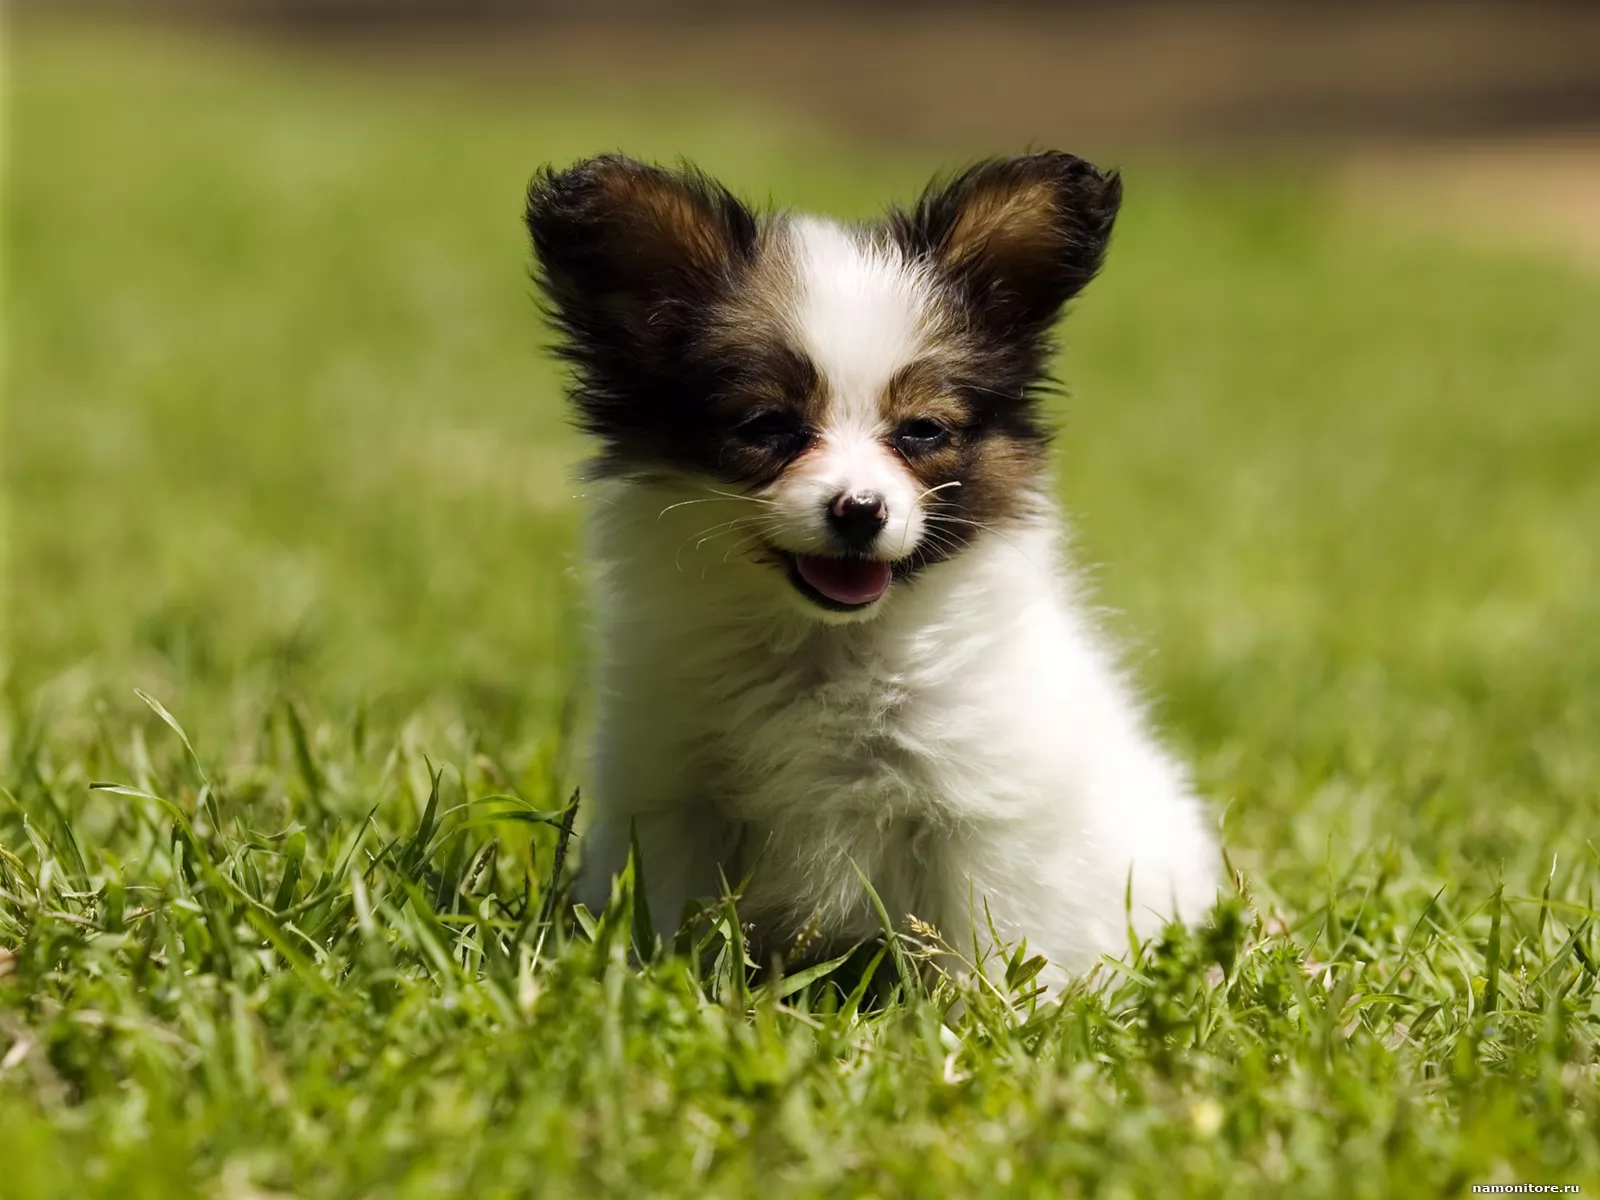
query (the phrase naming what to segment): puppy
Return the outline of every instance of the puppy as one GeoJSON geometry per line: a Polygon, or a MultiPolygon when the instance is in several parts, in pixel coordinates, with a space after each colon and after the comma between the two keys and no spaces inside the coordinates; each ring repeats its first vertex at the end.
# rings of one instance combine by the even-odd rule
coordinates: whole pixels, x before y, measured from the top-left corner
{"type": "Polygon", "coordinates": [[[977,960],[1020,940],[1049,959],[1046,981],[1059,984],[1167,919],[1199,916],[1213,902],[1219,863],[1207,819],[1181,768],[1155,741],[1066,564],[1047,470],[1048,424],[1040,405],[1057,315],[1099,270],[1122,194],[1119,178],[1067,153],[1047,152],[983,162],[927,190],[914,207],[859,226],[793,213],[757,214],[697,169],[667,170],[610,154],[534,177],[525,214],[578,421],[599,445],[588,471],[588,533],[598,645],[598,712],[579,900],[598,909],[637,836],[649,908],[660,935],[671,936],[692,902],[746,880],[739,910],[765,952],[787,952],[797,939],[839,947],[881,932],[863,875],[896,919],[912,913],[977,960]]]}

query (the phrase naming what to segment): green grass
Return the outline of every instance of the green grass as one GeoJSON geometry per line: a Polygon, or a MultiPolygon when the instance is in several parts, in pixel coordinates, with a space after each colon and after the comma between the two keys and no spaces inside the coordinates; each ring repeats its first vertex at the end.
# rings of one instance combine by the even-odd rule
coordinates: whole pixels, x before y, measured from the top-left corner
{"type": "Polygon", "coordinates": [[[31,31],[16,43],[8,226],[7,671],[0,744],[0,1195],[26,1197],[952,1194],[1463,1195],[1481,1181],[1600,1184],[1596,885],[1600,872],[1600,285],[1551,264],[1401,239],[1330,207],[1312,180],[1134,168],[1112,265],[1070,322],[1061,489],[1100,590],[1171,740],[1196,764],[1243,882],[1208,929],[1131,950],[1103,990],[1037,1003],[1018,964],[1012,1004],[953,980],[894,987],[887,962],[796,985],[741,966],[733,912],[712,913],[704,968],[671,954],[631,966],[629,893],[587,927],[548,907],[560,813],[581,777],[582,602],[575,587],[570,435],[530,302],[517,208],[532,167],[608,147],[699,159],[748,193],[853,215],[915,187],[939,156],[882,152],[738,106],[547,85],[526,89],[342,75],[326,64],[153,40],[31,31]]]}

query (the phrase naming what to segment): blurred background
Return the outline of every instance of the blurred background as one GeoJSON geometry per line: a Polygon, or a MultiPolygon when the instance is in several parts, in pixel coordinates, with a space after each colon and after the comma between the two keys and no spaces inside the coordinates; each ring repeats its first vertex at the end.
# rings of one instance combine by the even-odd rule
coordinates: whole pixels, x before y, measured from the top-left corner
{"type": "Polygon", "coordinates": [[[617,1194],[661,1171],[708,1172],[704,1193],[824,1194],[859,1176],[928,1195],[958,1170],[994,1186],[1031,1161],[1085,1180],[1147,1162],[1198,1189],[1329,1179],[1357,1196],[1488,1181],[1595,1179],[1595,927],[1600,873],[1600,1],[981,4],[440,0],[11,0],[5,29],[4,388],[0,449],[0,1194],[62,1196],[491,1195],[584,1173],[617,1194]],[[522,203],[533,170],[607,150],[696,161],[751,200],[864,218],[973,156],[1053,145],[1123,169],[1126,198],[1107,264],[1059,329],[1056,488],[1090,592],[1173,749],[1192,765],[1260,925],[1202,941],[1232,972],[1222,987],[1186,951],[1147,959],[1107,1010],[1088,1000],[1007,1030],[974,1006],[959,1059],[918,1006],[793,1025],[765,1000],[744,1024],[673,967],[634,977],[574,942],[531,967],[526,881],[551,877],[554,832],[506,797],[555,813],[586,780],[580,458],[531,286],[522,203]]]}
{"type": "Polygon", "coordinates": [[[20,725],[80,746],[120,735],[137,686],[159,695],[205,743],[250,763],[269,713],[291,695],[313,725],[357,722],[418,740],[451,729],[521,756],[564,737],[584,653],[575,561],[578,457],[528,283],[520,197],[533,168],[610,149],[697,161],[752,199],[863,217],[971,156],[1052,144],[1124,168],[1128,200],[1108,269],[1064,326],[1061,490],[1099,593],[1167,727],[1224,807],[1246,862],[1395,835],[1417,861],[1501,856],[1513,841],[1544,864],[1574,811],[1594,812],[1600,690],[1600,6],[1590,2],[831,4],[316,0],[29,0],[11,5],[6,482],[10,505],[8,702],[20,725]]]}
{"type": "Polygon", "coordinates": [[[952,147],[1066,138],[1121,151],[1135,143],[1200,153],[1263,149],[1312,151],[1446,139],[1593,132],[1600,108],[1600,11],[1588,0],[1355,0],[1165,0],[963,3],[952,0],[831,0],[801,4],[770,0],[59,0],[20,0],[20,14],[134,22],[273,40],[281,44],[425,70],[468,73],[510,85],[540,80],[590,87],[712,91],[819,119],[856,136],[952,147]]]}

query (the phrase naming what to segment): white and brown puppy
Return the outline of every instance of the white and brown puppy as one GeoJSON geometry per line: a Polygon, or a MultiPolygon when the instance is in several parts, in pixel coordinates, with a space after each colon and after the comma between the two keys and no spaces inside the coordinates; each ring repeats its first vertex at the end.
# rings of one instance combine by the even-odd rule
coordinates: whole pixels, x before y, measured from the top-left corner
{"type": "Polygon", "coordinates": [[[1126,945],[1127,919],[1143,932],[1208,909],[1219,874],[1215,844],[1181,767],[1155,743],[1065,564],[1047,471],[1048,429],[1038,403],[1059,311],[1099,270],[1120,200],[1120,180],[1067,153],[1040,153],[979,164],[876,223],[856,226],[790,213],[757,215],[707,176],[607,155],[535,177],[526,216],[580,425],[599,440],[588,495],[600,699],[579,899],[600,906],[637,830],[651,912],[662,934],[671,934],[689,902],[749,876],[740,910],[771,952],[809,928],[837,946],[879,931],[858,867],[894,915],[916,914],[968,952],[989,950],[990,928],[1049,957],[1056,983],[1126,945]]]}

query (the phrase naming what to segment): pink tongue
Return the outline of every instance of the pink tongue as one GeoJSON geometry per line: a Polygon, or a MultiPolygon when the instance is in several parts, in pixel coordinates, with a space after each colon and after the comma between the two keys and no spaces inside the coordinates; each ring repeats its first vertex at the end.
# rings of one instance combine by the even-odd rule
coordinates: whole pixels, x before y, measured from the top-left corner
{"type": "Polygon", "coordinates": [[[838,603],[852,605],[864,604],[875,600],[887,590],[891,579],[891,568],[888,563],[873,560],[807,556],[797,555],[795,560],[800,576],[816,591],[838,603]]]}

